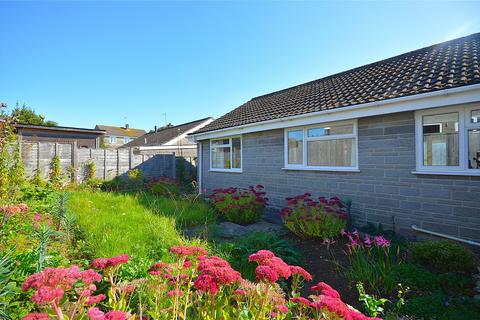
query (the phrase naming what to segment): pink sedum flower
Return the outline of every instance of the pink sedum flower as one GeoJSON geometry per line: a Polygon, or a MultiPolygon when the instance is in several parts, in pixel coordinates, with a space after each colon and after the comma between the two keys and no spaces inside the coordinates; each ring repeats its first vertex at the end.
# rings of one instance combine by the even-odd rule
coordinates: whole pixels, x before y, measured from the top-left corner
{"type": "Polygon", "coordinates": [[[259,250],[258,252],[250,255],[249,258],[249,262],[256,262],[260,264],[261,264],[265,261],[274,257],[275,257],[274,253],[268,250],[259,250]]]}
{"type": "Polygon", "coordinates": [[[193,246],[174,246],[170,248],[170,252],[174,253],[178,255],[189,256],[194,256],[207,255],[208,251],[201,247],[193,246]]]}
{"type": "Polygon", "coordinates": [[[30,313],[22,318],[22,320],[49,320],[49,318],[48,314],[44,313],[30,313]]]}
{"type": "Polygon", "coordinates": [[[98,307],[93,307],[88,310],[87,315],[88,316],[90,320],[103,320],[105,316],[105,313],[101,311],[98,307]]]}
{"type": "Polygon", "coordinates": [[[279,276],[277,272],[269,266],[265,266],[261,265],[257,266],[255,270],[256,276],[257,281],[262,281],[271,283],[275,283],[279,278],[279,276]]]}
{"type": "Polygon", "coordinates": [[[86,305],[91,305],[96,304],[104,300],[107,297],[103,294],[101,294],[94,296],[90,296],[85,302],[86,305]]]}
{"type": "Polygon", "coordinates": [[[311,281],[312,279],[312,275],[305,270],[304,268],[297,266],[289,266],[290,271],[292,275],[299,275],[305,279],[307,281],[311,281]]]}
{"type": "Polygon", "coordinates": [[[127,262],[128,262],[129,258],[128,254],[123,254],[121,255],[116,256],[109,258],[98,258],[93,260],[91,264],[92,267],[101,270],[105,270],[112,267],[116,267],[127,262]]]}
{"type": "Polygon", "coordinates": [[[106,313],[103,319],[104,320],[126,320],[130,318],[130,316],[127,312],[119,311],[108,311],[110,312],[106,313]]]}

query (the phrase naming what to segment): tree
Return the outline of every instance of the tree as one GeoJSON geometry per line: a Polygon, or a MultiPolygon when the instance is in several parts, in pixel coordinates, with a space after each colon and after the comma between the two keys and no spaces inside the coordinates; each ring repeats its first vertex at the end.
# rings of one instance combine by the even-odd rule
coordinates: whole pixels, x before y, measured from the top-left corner
{"type": "Polygon", "coordinates": [[[17,103],[15,108],[11,111],[10,116],[17,122],[23,124],[38,125],[51,126],[55,126],[59,125],[55,122],[50,120],[46,120],[44,115],[38,114],[31,108],[28,107],[24,104],[20,107],[18,103],[17,103]]]}

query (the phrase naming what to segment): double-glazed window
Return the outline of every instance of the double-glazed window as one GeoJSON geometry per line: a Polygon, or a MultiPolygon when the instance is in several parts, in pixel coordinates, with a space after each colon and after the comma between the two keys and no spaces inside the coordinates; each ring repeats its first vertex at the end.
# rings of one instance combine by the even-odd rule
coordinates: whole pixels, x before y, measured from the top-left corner
{"type": "Polygon", "coordinates": [[[423,111],[416,112],[416,141],[417,171],[421,172],[452,173],[480,174],[480,105],[468,106],[434,109],[423,111]]]}
{"type": "Polygon", "coordinates": [[[214,139],[210,141],[210,160],[211,158],[210,166],[211,171],[219,171],[242,172],[242,145],[241,136],[236,137],[223,138],[219,139],[214,139]]]}
{"type": "Polygon", "coordinates": [[[350,121],[327,124],[323,124],[296,128],[290,128],[285,130],[285,168],[290,169],[334,170],[345,171],[358,169],[357,158],[357,128],[356,121],[350,121]]]}

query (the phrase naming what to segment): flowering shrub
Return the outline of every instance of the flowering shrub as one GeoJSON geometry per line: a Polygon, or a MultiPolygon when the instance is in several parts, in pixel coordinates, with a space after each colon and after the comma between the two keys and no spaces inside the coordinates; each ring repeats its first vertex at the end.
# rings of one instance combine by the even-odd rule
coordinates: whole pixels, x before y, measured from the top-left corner
{"type": "Polygon", "coordinates": [[[392,267],[398,262],[400,253],[398,247],[396,250],[392,250],[390,241],[382,236],[372,237],[366,233],[362,238],[357,231],[349,232],[342,230],[341,234],[348,239],[346,254],[347,254],[350,262],[346,275],[349,280],[353,282],[362,282],[371,290],[375,290],[380,294],[379,287],[386,291],[385,292],[389,293],[396,287],[397,283],[390,283],[386,280],[392,267]]]}
{"type": "Polygon", "coordinates": [[[145,188],[154,194],[159,196],[168,197],[177,196],[180,194],[179,181],[175,180],[168,177],[158,177],[160,178],[155,178],[146,183],[145,188]]]}
{"type": "Polygon", "coordinates": [[[262,212],[266,205],[268,200],[265,196],[264,188],[261,184],[255,187],[251,186],[246,190],[241,190],[237,188],[217,189],[213,190],[213,192],[209,197],[212,201],[213,205],[217,211],[221,213],[224,218],[228,221],[240,224],[249,224],[257,221],[261,216],[262,212]]]}
{"type": "Polygon", "coordinates": [[[345,207],[339,198],[335,197],[328,199],[319,196],[318,201],[312,200],[310,192],[293,197],[285,198],[288,202],[288,206],[282,209],[280,214],[286,227],[291,231],[298,236],[308,238],[316,238],[325,239],[333,237],[339,234],[341,230],[345,227],[348,216],[345,207]]]}
{"type": "MultiPolygon", "coordinates": [[[[315,294],[308,299],[300,296],[299,292],[304,282],[312,280],[312,276],[301,267],[289,265],[268,250],[261,250],[249,256],[249,261],[256,264],[256,282],[245,280],[224,260],[216,256],[208,256],[208,252],[201,247],[187,246],[176,246],[169,250],[177,258],[173,263],[158,262],[152,265],[148,271],[150,275],[147,279],[140,279],[135,283],[117,283],[118,268],[129,259],[127,255],[121,255],[116,257],[95,259],[90,266],[101,271],[108,287],[108,295],[95,294],[96,284],[102,280],[102,275],[91,269],[81,271],[75,266],[68,268],[48,268],[44,271],[30,276],[23,285],[24,290],[35,290],[32,300],[46,313],[33,313],[26,316],[25,320],[48,319],[48,311],[58,319],[123,320],[136,317],[152,319],[238,319],[241,314],[241,319],[271,319],[374,320],[348,306],[342,301],[338,292],[327,284],[321,282],[311,288],[315,294]],[[292,285],[291,293],[286,295],[277,283],[280,278],[291,279],[292,285]],[[136,293],[142,302],[135,304],[136,310],[129,303],[129,297],[136,293]],[[95,305],[102,301],[101,309],[95,305]]],[[[103,288],[106,284],[97,284],[103,288]]]]}

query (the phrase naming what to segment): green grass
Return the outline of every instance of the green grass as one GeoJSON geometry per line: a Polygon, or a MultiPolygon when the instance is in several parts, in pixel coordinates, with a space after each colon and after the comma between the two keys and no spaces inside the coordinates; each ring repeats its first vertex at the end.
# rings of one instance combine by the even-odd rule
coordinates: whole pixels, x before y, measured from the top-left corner
{"type": "Polygon", "coordinates": [[[162,216],[171,217],[175,219],[177,227],[182,229],[197,225],[205,225],[214,222],[216,217],[215,213],[211,207],[201,199],[192,195],[173,198],[160,197],[149,193],[140,193],[136,195],[140,203],[149,208],[158,215],[162,216]]]}
{"type": "Polygon", "coordinates": [[[169,248],[174,245],[188,243],[181,236],[176,227],[176,222],[173,216],[174,212],[168,204],[158,200],[158,212],[154,212],[146,205],[144,196],[86,191],[76,191],[69,193],[67,204],[68,214],[75,219],[81,233],[96,257],[106,257],[126,253],[136,259],[159,259],[166,256],[169,248]]]}

